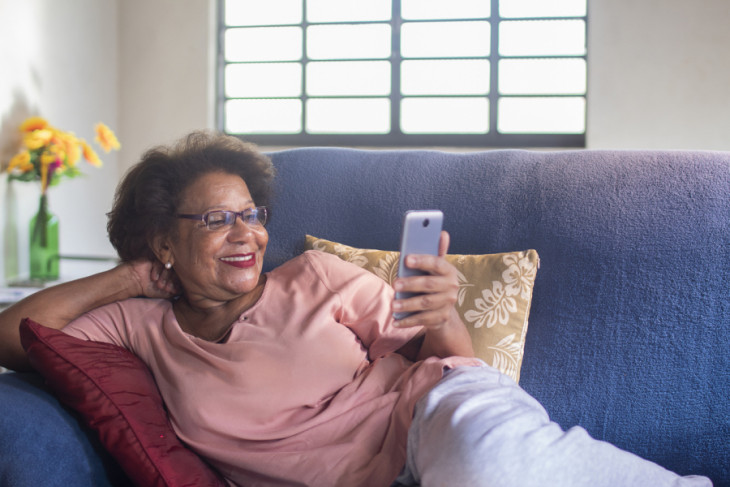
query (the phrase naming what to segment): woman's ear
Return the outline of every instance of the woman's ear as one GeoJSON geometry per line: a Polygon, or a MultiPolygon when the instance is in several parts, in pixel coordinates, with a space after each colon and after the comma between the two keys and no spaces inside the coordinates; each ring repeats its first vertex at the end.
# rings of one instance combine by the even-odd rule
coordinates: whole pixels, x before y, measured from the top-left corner
{"type": "Polygon", "coordinates": [[[164,265],[168,263],[173,264],[172,252],[167,238],[160,235],[153,238],[149,244],[153,252],[159,261],[164,265]]]}

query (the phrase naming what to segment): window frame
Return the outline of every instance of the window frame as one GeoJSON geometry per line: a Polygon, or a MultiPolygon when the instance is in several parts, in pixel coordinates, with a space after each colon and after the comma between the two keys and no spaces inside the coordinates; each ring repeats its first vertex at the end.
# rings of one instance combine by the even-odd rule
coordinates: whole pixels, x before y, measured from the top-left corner
{"type": "MultiPolygon", "coordinates": [[[[499,0],[491,0],[490,31],[491,53],[486,57],[490,65],[490,89],[486,96],[489,102],[489,131],[485,134],[410,134],[401,132],[400,121],[401,101],[405,98],[418,98],[412,95],[405,97],[400,92],[400,64],[404,59],[400,52],[400,27],[404,22],[400,16],[401,0],[392,0],[392,13],[390,21],[376,21],[342,22],[348,24],[389,23],[393,32],[391,56],[385,59],[391,63],[391,92],[388,96],[391,106],[390,121],[392,131],[388,134],[314,134],[306,133],[306,76],[302,75],[302,95],[296,99],[302,100],[302,132],[297,134],[267,134],[229,133],[248,141],[265,146],[350,146],[373,147],[424,147],[435,146],[499,148],[504,147],[526,148],[533,147],[570,148],[584,148],[586,144],[587,120],[587,106],[584,114],[585,120],[583,133],[500,133],[497,128],[499,98],[544,98],[583,97],[587,100],[589,86],[586,78],[586,92],[582,94],[503,95],[499,93],[499,61],[503,59],[582,59],[588,62],[588,4],[585,17],[562,17],[502,18],[499,13],[499,0]],[[502,21],[558,20],[577,20],[584,20],[586,32],[586,52],[581,55],[537,56],[504,56],[499,54],[499,26],[502,21]]],[[[225,132],[225,104],[228,99],[225,94],[225,70],[227,64],[241,64],[237,62],[228,63],[225,58],[225,0],[218,0],[216,76],[216,127],[225,132]]],[[[321,25],[308,23],[304,9],[304,18],[300,24],[285,24],[301,26],[304,32],[302,59],[299,61],[305,74],[307,63],[317,61],[306,57],[306,28],[311,25],[321,25]]],[[[333,96],[325,98],[372,98],[369,96],[333,96]]],[[[439,95],[439,97],[470,97],[467,95],[439,95]]],[[[467,21],[476,19],[447,19],[458,21],[467,21]]],[[[337,59],[337,61],[350,61],[356,59],[337,59]]],[[[474,59],[457,57],[448,59],[474,59]]],[[[283,24],[271,24],[275,27],[283,24]]]]}

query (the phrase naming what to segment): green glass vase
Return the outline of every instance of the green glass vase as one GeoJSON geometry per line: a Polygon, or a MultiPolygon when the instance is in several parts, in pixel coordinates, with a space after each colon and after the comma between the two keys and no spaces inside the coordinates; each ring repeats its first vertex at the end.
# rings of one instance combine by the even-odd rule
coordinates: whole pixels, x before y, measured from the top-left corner
{"type": "Polygon", "coordinates": [[[30,280],[47,281],[52,281],[59,279],[59,219],[48,210],[47,194],[42,194],[37,214],[30,220],[30,280]]]}

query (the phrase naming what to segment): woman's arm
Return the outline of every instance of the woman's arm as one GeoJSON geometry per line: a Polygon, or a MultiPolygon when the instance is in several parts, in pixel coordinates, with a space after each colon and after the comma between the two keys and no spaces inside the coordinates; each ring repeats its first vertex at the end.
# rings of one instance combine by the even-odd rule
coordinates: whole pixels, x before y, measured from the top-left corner
{"type": "Polygon", "coordinates": [[[457,300],[458,282],[456,271],[444,258],[448,250],[449,236],[447,232],[442,232],[438,257],[425,255],[409,255],[406,259],[406,266],[425,271],[430,275],[396,279],[394,283],[396,291],[424,293],[418,296],[403,300],[394,300],[393,311],[410,311],[416,313],[396,322],[396,326],[402,327],[423,326],[425,331],[398,351],[411,360],[421,360],[431,356],[444,357],[456,355],[470,357],[474,355],[471,339],[454,306],[457,300]]]}
{"type": "Polygon", "coordinates": [[[20,342],[19,325],[22,319],[28,317],[46,326],[59,329],[86,312],[109,303],[137,296],[160,297],[171,297],[177,289],[171,279],[171,272],[164,270],[159,263],[146,262],[122,263],[111,270],[42,290],[27,297],[0,313],[0,366],[15,370],[26,370],[30,368],[25,352],[20,342]]]}

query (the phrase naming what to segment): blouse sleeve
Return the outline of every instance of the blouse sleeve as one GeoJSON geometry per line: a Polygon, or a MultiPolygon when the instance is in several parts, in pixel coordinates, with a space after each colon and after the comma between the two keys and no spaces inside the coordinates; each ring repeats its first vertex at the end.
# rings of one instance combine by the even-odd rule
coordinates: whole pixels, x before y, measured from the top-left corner
{"type": "Polygon", "coordinates": [[[86,313],[69,323],[62,331],[74,337],[93,341],[111,343],[128,349],[136,353],[140,347],[145,348],[149,333],[159,327],[165,311],[171,307],[165,300],[134,298],[109,304],[95,309],[86,313]]]}
{"type": "Polygon", "coordinates": [[[341,301],[336,320],[354,332],[367,349],[370,361],[396,351],[417,335],[421,328],[395,328],[392,313],[393,290],[386,282],[373,274],[351,263],[346,262],[336,256],[317,251],[307,251],[305,255],[321,279],[331,292],[336,293],[341,301]]]}

